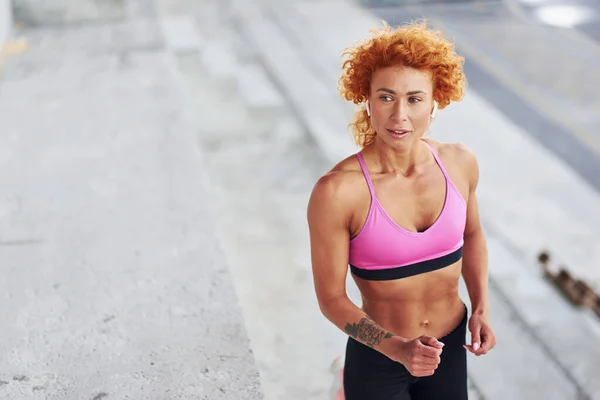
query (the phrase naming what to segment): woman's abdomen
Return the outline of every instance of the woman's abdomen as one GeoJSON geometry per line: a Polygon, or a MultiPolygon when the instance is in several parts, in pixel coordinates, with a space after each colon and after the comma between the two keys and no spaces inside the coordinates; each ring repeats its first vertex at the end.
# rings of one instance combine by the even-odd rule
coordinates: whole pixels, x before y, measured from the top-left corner
{"type": "Polygon", "coordinates": [[[423,335],[440,337],[448,333],[458,325],[464,315],[464,305],[458,294],[458,285],[461,269],[460,261],[452,265],[440,270],[399,280],[387,281],[367,281],[355,278],[363,299],[362,309],[376,322],[385,329],[397,335],[410,339],[423,335]]]}

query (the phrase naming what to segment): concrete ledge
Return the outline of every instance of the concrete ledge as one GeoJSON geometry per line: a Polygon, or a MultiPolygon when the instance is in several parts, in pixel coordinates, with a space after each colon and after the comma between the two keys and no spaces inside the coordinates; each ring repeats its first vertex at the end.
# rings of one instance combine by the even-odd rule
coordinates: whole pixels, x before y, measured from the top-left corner
{"type": "MultiPolygon", "coordinates": [[[[487,398],[590,398],[596,398],[600,394],[598,382],[594,378],[597,374],[600,351],[596,346],[585,347],[578,344],[587,341],[594,342],[598,340],[598,334],[585,312],[576,310],[569,304],[543,280],[531,270],[531,264],[514,255],[492,232],[488,232],[488,243],[490,263],[490,281],[489,300],[491,308],[491,318],[498,340],[497,348],[484,357],[470,359],[470,372],[487,398]],[[492,375],[499,369],[503,371],[503,379],[513,383],[509,389],[492,375]],[[513,364],[513,359],[520,358],[520,354],[528,354],[527,358],[522,358],[518,365],[513,364]]],[[[469,298],[465,289],[462,298],[469,298]]]]}
{"type": "Polygon", "coordinates": [[[252,119],[258,121],[262,121],[265,126],[269,127],[281,118],[284,107],[284,100],[263,71],[265,70],[256,65],[250,64],[240,66],[239,72],[237,76],[238,90],[244,103],[247,108],[252,119]]]}
{"type": "Polygon", "coordinates": [[[192,17],[185,15],[180,15],[176,16],[169,16],[161,19],[161,25],[167,48],[174,53],[183,53],[200,51],[204,44],[203,38],[195,27],[195,22],[192,17]]]}
{"type": "MultiPolygon", "coordinates": [[[[0,291],[6,296],[0,304],[3,325],[0,352],[1,399],[42,398],[81,399],[109,397],[230,400],[257,400],[263,397],[240,306],[217,235],[207,175],[195,138],[197,127],[189,118],[170,58],[162,51],[132,52],[123,63],[120,54],[96,52],[94,57],[80,57],[80,48],[69,48],[81,33],[77,29],[45,30],[47,48],[32,46],[28,60],[16,57],[1,76],[0,115],[4,134],[0,135],[0,185],[6,189],[0,199],[0,248],[1,270],[0,291]],[[14,72],[31,62],[33,66],[25,80],[14,72]],[[40,58],[39,51],[54,54],[54,59],[40,58]]],[[[95,31],[91,43],[107,36],[105,31],[95,31]]]]}
{"type": "Polygon", "coordinates": [[[10,35],[12,30],[12,5],[11,0],[0,0],[0,54],[4,46],[4,44],[10,35]]]}
{"type": "Polygon", "coordinates": [[[203,71],[211,76],[215,84],[225,91],[233,92],[237,92],[237,75],[239,68],[239,64],[232,46],[225,42],[211,41],[206,46],[201,52],[201,56],[203,71]]]}
{"type": "Polygon", "coordinates": [[[264,70],[255,65],[245,65],[239,68],[238,78],[239,90],[247,105],[253,108],[279,108],[283,106],[283,100],[277,91],[273,86],[264,72],[264,70]]]}
{"type": "Polygon", "coordinates": [[[126,19],[128,15],[126,7],[127,1],[105,1],[83,0],[72,1],[56,0],[12,0],[14,6],[13,10],[15,19],[21,24],[25,26],[38,27],[51,27],[62,26],[70,24],[81,25],[87,22],[100,21],[104,22],[122,20],[126,19]]]}
{"type": "Polygon", "coordinates": [[[285,38],[277,25],[258,8],[256,4],[241,1],[235,4],[235,10],[243,36],[250,41],[270,72],[286,91],[285,95],[300,116],[326,156],[330,160],[338,160],[349,155],[358,150],[348,134],[344,135],[350,113],[341,100],[336,101],[335,92],[335,86],[329,87],[324,84],[318,78],[306,65],[306,61],[300,51],[285,38]]]}

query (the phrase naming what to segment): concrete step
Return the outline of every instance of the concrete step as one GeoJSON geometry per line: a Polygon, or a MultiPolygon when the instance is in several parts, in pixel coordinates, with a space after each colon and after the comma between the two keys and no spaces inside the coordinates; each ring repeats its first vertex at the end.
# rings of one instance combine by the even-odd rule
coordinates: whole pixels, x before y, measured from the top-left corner
{"type": "MultiPolygon", "coordinates": [[[[353,44],[362,37],[356,33],[361,32],[365,35],[374,27],[370,15],[362,10],[349,5],[338,7],[335,3],[325,2],[280,2],[265,11],[278,26],[281,30],[284,37],[296,44],[296,50],[302,57],[307,67],[313,70],[317,79],[327,86],[333,100],[341,105],[347,113],[351,114],[356,110],[356,106],[350,102],[340,99],[337,90],[338,82],[342,72],[342,50],[353,44]],[[332,35],[331,30],[332,23],[336,28],[337,33],[332,35]],[[351,26],[343,22],[349,20],[353,22],[351,26]]],[[[342,131],[338,135],[343,136],[342,131]]]]}
{"type": "MultiPolygon", "coordinates": [[[[247,109],[248,113],[242,113],[245,118],[251,119],[256,127],[261,126],[262,131],[273,128],[281,114],[284,101],[261,67],[246,56],[246,60],[239,60],[238,53],[242,47],[234,33],[229,32],[218,39],[207,40],[200,32],[197,19],[188,14],[167,14],[160,22],[166,46],[178,59],[177,63],[184,76],[203,75],[192,78],[191,88],[197,103],[199,96],[214,102],[213,107],[222,104],[222,113],[211,113],[207,115],[200,109],[206,109],[205,104],[199,108],[200,115],[206,117],[203,121],[206,125],[214,128],[223,125],[215,121],[213,117],[222,116],[229,103],[239,96],[247,109]],[[202,91],[197,87],[201,81],[202,91]],[[194,64],[195,72],[189,65],[194,64]]],[[[235,130],[242,132],[246,130],[239,127],[235,130]]]]}
{"type": "MultiPolygon", "coordinates": [[[[490,251],[491,288],[490,301],[493,305],[492,319],[500,337],[499,348],[485,357],[474,360],[470,369],[475,385],[480,385],[485,398],[554,398],[558,399],[577,398],[579,392],[596,393],[592,375],[600,369],[595,362],[599,357],[590,355],[586,346],[573,347],[596,336],[586,317],[567,307],[552,293],[535,292],[540,295],[535,302],[528,302],[527,292],[514,282],[528,282],[526,287],[537,288],[545,284],[539,276],[524,276],[520,273],[528,268],[518,259],[510,261],[519,275],[508,278],[509,272],[505,269],[507,248],[501,247],[490,251]],[[516,358],[524,354],[531,355],[530,360],[515,362],[516,358]],[[546,301],[553,306],[544,309],[539,306],[546,301]],[[500,377],[497,370],[501,370],[511,378],[500,377]],[[546,397],[535,395],[535,390],[541,390],[546,397]],[[506,381],[515,382],[515,386],[507,387],[506,381]],[[562,325],[560,321],[568,322],[573,328],[562,325]]],[[[358,39],[358,29],[352,29],[356,18],[358,25],[366,25],[367,18],[353,7],[337,1],[333,10],[330,3],[289,2],[284,5],[269,4],[269,10],[261,9],[259,5],[239,2],[238,17],[242,28],[273,73],[287,89],[286,93],[299,112],[320,148],[332,163],[355,150],[343,133],[350,116],[349,110],[332,96],[336,89],[330,85],[339,72],[339,51],[353,43],[352,38],[358,39]],[[350,32],[332,34],[331,19],[347,17],[350,32]],[[310,15],[314,24],[302,20],[297,13],[310,15]]],[[[378,27],[377,22],[372,18],[369,28],[378,27]]],[[[369,33],[367,28],[361,34],[369,33]]]]}
{"type": "MultiPolygon", "coordinates": [[[[510,253],[509,249],[493,235],[488,235],[490,270],[489,300],[491,309],[491,321],[498,339],[497,347],[486,356],[470,360],[469,371],[486,399],[517,398],[571,399],[598,399],[597,383],[593,381],[598,371],[598,350],[581,343],[593,343],[598,340],[598,334],[590,323],[589,317],[572,309],[537,276],[527,271],[529,266],[510,253]],[[498,371],[502,371],[502,380],[497,377],[498,371]],[[508,380],[512,385],[505,385],[508,380]]],[[[469,299],[463,283],[462,298],[469,299]]]]}
{"type": "Polygon", "coordinates": [[[196,22],[194,18],[188,15],[175,15],[166,16],[160,19],[160,23],[165,41],[165,46],[172,52],[177,54],[191,52],[201,52],[206,46],[206,41],[199,31],[196,27],[196,22]]]}
{"type": "MultiPolygon", "coordinates": [[[[528,327],[529,334],[534,336],[569,378],[593,398],[600,398],[599,386],[600,360],[597,349],[581,343],[596,343],[599,339],[600,321],[587,310],[579,310],[569,305],[543,276],[541,268],[536,262],[536,253],[548,247],[561,256],[564,250],[593,249],[598,214],[589,211],[598,208],[598,198],[578,177],[525,134],[521,128],[509,122],[475,93],[470,92],[462,102],[442,111],[432,127],[433,135],[443,141],[467,143],[479,157],[481,178],[478,193],[481,218],[488,237],[490,252],[489,260],[491,284],[501,291],[506,302],[511,304],[518,322],[528,327]],[[523,167],[536,164],[537,168],[523,167]]],[[[590,265],[582,262],[580,272],[588,272],[589,277],[598,272],[590,265]]],[[[581,259],[594,259],[594,251],[581,251],[581,259]]]]}
{"type": "Polygon", "coordinates": [[[598,270],[596,261],[599,255],[597,240],[599,234],[600,214],[593,211],[600,209],[600,197],[571,169],[539,145],[520,128],[506,119],[476,94],[471,92],[463,101],[440,113],[432,129],[434,135],[446,141],[467,143],[479,157],[481,178],[478,193],[481,216],[490,241],[493,237],[503,245],[494,247],[490,244],[490,276],[518,311],[519,316],[534,332],[574,379],[594,398],[600,398],[600,360],[598,348],[581,344],[599,342],[600,320],[589,311],[571,307],[543,276],[541,268],[536,262],[536,254],[543,249],[549,249],[560,265],[566,265],[573,275],[586,280],[598,289],[598,270]]]}
{"type": "Polygon", "coordinates": [[[600,399],[600,347],[591,343],[600,342],[600,325],[590,309],[580,309],[568,303],[564,298],[548,281],[544,280],[541,268],[536,268],[535,260],[526,263],[521,260],[492,235],[488,242],[490,254],[490,275],[496,290],[505,298],[505,302],[512,306],[519,318],[519,323],[524,324],[530,336],[540,343],[552,362],[561,369],[570,382],[578,388],[582,398],[600,399]]]}
{"type": "MultiPolygon", "coordinates": [[[[479,357],[468,355],[468,364],[469,376],[475,384],[484,399],[524,399],[573,400],[578,398],[576,386],[566,378],[562,371],[545,351],[536,338],[531,336],[526,325],[519,323],[511,306],[505,302],[501,293],[492,285],[489,292],[491,322],[498,339],[496,347],[487,355],[479,357]]],[[[466,288],[461,289],[463,299],[468,300],[466,288]]],[[[470,334],[467,332],[467,342],[470,342],[470,334]]]]}
{"type": "Polygon", "coordinates": [[[249,110],[251,118],[267,122],[271,122],[271,127],[281,116],[285,105],[284,100],[265,72],[263,68],[255,64],[240,66],[237,75],[237,83],[238,91],[245,104],[249,110]]]}
{"type": "Polygon", "coordinates": [[[225,41],[211,40],[202,50],[200,56],[201,61],[202,73],[206,74],[211,80],[213,88],[226,92],[237,92],[237,75],[239,71],[239,64],[231,44],[225,41]]]}
{"type": "Polygon", "coordinates": [[[234,140],[247,134],[249,129],[255,129],[251,125],[252,121],[249,117],[249,113],[237,93],[236,81],[234,77],[229,81],[225,82],[217,80],[211,75],[204,73],[202,69],[204,65],[201,55],[196,53],[182,54],[175,57],[175,66],[179,73],[182,81],[182,86],[185,90],[187,99],[190,104],[191,116],[197,125],[204,141],[215,145],[220,144],[223,139],[234,140]]]}
{"type": "Polygon", "coordinates": [[[11,0],[0,0],[0,55],[5,43],[9,36],[12,30],[12,11],[11,0]]]}
{"type": "MultiPolygon", "coordinates": [[[[30,64],[17,57],[0,79],[0,149],[2,200],[15,200],[2,206],[0,224],[2,275],[0,280],[2,331],[0,358],[0,399],[26,399],[41,398],[82,399],[112,397],[187,399],[262,399],[243,320],[221,247],[215,236],[210,185],[184,110],[185,106],[163,51],[140,51],[127,54],[97,51],[85,58],[78,51],[64,52],[59,44],[44,48],[31,46],[30,53],[53,53],[51,64],[63,66],[59,72],[45,64],[30,64]],[[26,71],[26,76],[16,76],[9,69],[26,71]]],[[[47,29],[42,33],[63,44],[76,42],[83,29],[47,29]]]]}
{"type": "Polygon", "coordinates": [[[236,98],[237,84],[235,77],[237,62],[230,49],[215,41],[209,41],[200,32],[197,25],[197,20],[192,16],[180,13],[171,13],[161,17],[160,24],[166,47],[172,55],[175,70],[182,82],[180,87],[185,88],[185,94],[189,102],[194,121],[200,126],[207,140],[243,130],[246,119],[246,115],[243,109],[236,103],[232,105],[236,98]],[[214,110],[229,110],[233,108],[237,111],[225,117],[223,112],[215,112],[214,110]]]}
{"type": "Polygon", "coordinates": [[[343,132],[347,132],[347,122],[350,114],[343,104],[342,100],[336,96],[335,87],[328,87],[322,83],[317,75],[307,67],[304,58],[297,50],[297,45],[286,38],[276,24],[267,17],[258,3],[240,1],[235,4],[234,11],[242,34],[254,48],[261,58],[269,72],[280,86],[286,88],[285,94],[292,107],[301,118],[308,130],[314,134],[313,138],[318,142],[321,150],[325,152],[328,159],[341,159],[359,150],[353,143],[349,134],[344,135],[343,132]]]}
{"type": "Polygon", "coordinates": [[[260,125],[263,132],[273,127],[279,119],[285,103],[282,97],[261,66],[249,59],[243,61],[239,60],[235,44],[231,41],[219,41],[211,41],[202,49],[200,55],[202,71],[207,75],[210,91],[216,95],[239,97],[247,109],[248,117],[252,119],[255,125],[260,125]]]}
{"type": "Polygon", "coordinates": [[[0,0],[0,3],[6,2],[14,4],[14,19],[21,25],[36,27],[44,27],[71,25],[81,25],[87,23],[105,23],[109,21],[117,21],[126,19],[128,15],[127,5],[128,1],[106,1],[100,2],[92,0],[66,1],[17,0],[0,0]]]}

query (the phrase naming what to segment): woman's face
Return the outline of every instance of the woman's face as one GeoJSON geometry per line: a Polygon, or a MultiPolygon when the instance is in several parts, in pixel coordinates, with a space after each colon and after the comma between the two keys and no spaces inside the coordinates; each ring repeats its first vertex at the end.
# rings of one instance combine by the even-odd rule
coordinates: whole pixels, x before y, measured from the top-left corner
{"type": "Polygon", "coordinates": [[[433,93],[432,73],[427,70],[419,70],[408,67],[397,66],[378,69],[372,77],[369,103],[371,114],[371,125],[377,133],[377,140],[382,140],[387,144],[396,148],[404,148],[420,140],[429,127],[431,114],[433,107],[433,93]]]}

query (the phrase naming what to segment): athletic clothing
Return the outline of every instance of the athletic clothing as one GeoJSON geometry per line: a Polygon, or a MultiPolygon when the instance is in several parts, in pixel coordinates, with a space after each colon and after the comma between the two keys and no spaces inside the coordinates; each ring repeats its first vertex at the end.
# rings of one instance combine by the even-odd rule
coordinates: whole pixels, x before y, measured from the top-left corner
{"type": "MultiPolygon", "coordinates": [[[[446,267],[462,259],[463,236],[466,222],[467,206],[465,200],[448,175],[446,170],[431,146],[425,142],[444,176],[446,184],[445,200],[441,213],[433,224],[423,232],[412,232],[396,224],[378,201],[370,176],[361,153],[356,154],[370,192],[371,202],[366,221],[360,232],[350,241],[349,262],[351,271],[355,276],[368,280],[394,280],[425,273],[446,267]]],[[[417,378],[411,375],[403,365],[350,337],[347,342],[344,371],[344,391],[346,400],[467,400],[467,372],[465,342],[467,315],[465,306],[465,316],[458,326],[450,333],[439,340],[445,344],[438,367],[432,376],[417,378]]]]}
{"type": "Polygon", "coordinates": [[[396,224],[383,208],[376,196],[373,184],[361,153],[356,154],[370,192],[371,202],[366,221],[360,232],[350,241],[349,258],[350,271],[356,276],[368,280],[386,280],[399,279],[436,270],[451,265],[462,258],[463,237],[466,221],[466,205],[465,200],[448,175],[446,170],[431,146],[424,142],[428,146],[446,181],[446,193],[445,200],[441,213],[433,224],[423,232],[415,232],[407,230],[396,224]]]}
{"type": "Polygon", "coordinates": [[[448,334],[438,340],[445,344],[442,351],[440,363],[432,376],[423,377],[413,377],[401,363],[393,361],[378,351],[359,342],[349,336],[346,347],[344,373],[343,379],[345,400],[467,400],[467,365],[466,352],[464,348],[467,322],[467,314],[465,306],[465,315],[459,325],[448,334]]]}

